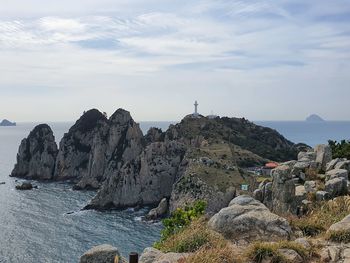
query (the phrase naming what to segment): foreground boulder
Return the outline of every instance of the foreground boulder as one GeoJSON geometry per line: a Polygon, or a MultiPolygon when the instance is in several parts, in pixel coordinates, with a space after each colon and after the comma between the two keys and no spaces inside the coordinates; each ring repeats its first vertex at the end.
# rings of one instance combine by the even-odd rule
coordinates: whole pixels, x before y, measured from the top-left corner
{"type": "Polygon", "coordinates": [[[347,185],[348,181],[346,179],[342,178],[335,178],[326,182],[325,187],[325,191],[329,193],[331,198],[333,198],[339,196],[345,195],[348,193],[348,189],[347,185]]]}
{"type": "Polygon", "coordinates": [[[329,230],[328,228],[328,233],[331,232],[343,232],[350,233],[350,215],[348,215],[342,220],[330,226],[329,230]]]}
{"type": "Polygon", "coordinates": [[[140,257],[139,263],[175,263],[182,262],[190,255],[187,253],[164,253],[156,249],[152,248],[146,248],[140,257]]]}
{"type": "Polygon", "coordinates": [[[52,179],[54,171],[55,165],[55,161],[58,151],[54,136],[52,131],[50,127],[46,124],[42,124],[37,126],[32,130],[27,138],[23,139],[20,145],[17,156],[17,162],[10,176],[15,177],[30,179],[43,180],[47,180],[52,179]]]}
{"type": "Polygon", "coordinates": [[[115,261],[116,263],[115,258],[117,257],[119,261],[116,262],[125,262],[126,262],[120,255],[120,254],[117,248],[111,246],[106,244],[103,245],[100,245],[92,248],[82,255],[79,262],[82,263],[114,263],[115,261]]]}
{"type": "Polygon", "coordinates": [[[291,233],[291,228],[287,220],[275,214],[271,213],[265,205],[249,196],[239,196],[231,201],[229,207],[223,209],[212,217],[208,223],[210,228],[227,238],[234,241],[243,240],[248,242],[253,241],[274,241],[290,239],[291,233]]]}

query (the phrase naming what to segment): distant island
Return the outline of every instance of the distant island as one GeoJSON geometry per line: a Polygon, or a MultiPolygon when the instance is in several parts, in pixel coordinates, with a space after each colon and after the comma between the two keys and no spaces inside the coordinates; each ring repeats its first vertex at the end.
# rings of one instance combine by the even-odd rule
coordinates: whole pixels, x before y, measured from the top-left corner
{"type": "Polygon", "coordinates": [[[306,119],[307,122],[324,122],[325,120],[319,116],[315,114],[313,114],[308,117],[306,119]]]}
{"type": "Polygon", "coordinates": [[[0,126],[16,126],[16,123],[14,122],[12,122],[6,119],[4,119],[1,123],[0,121],[0,126]]]}

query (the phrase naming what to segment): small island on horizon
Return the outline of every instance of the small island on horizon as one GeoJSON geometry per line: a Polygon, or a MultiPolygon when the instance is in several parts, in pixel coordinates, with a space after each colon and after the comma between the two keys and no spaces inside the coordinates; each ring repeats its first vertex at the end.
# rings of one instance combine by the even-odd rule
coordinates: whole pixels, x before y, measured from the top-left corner
{"type": "Polygon", "coordinates": [[[311,114],[311,115],[307,117],[305,121],[310,122],[324,122],[325,120],[318,115],[316,114],[311,114]]]}
{"type": "Polygon", "coordinates": [[[16,126],[16,122],[12,122],[6,119],[5,119],[0,122],[0,126],[16,126]]]}

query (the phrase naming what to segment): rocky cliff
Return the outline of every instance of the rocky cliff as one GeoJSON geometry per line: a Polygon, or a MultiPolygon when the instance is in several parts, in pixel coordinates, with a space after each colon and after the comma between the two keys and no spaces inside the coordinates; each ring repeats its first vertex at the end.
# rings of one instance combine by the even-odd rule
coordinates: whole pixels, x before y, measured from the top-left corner
{"type": "Polygon", "coordinates": [[[30,133],[28,137],[22,140],[19,149],[17,156],[17,162],[10,176],[24,178],[29,179],[48,180],[52,179],[55,167],[55,162],[57,155],[58,151],[54,136],[52,131],[50,127],[46,124],[42,124],[35,127],[30,133]]]}
{"type": "Polygon", "coordinates": [[[12,175],[38,179],[68,180],[75,183],[75,189],[95,188],[99,190],[95,198],[88,204],[87,208],[104,209],[113,207],[117,208],[140,205],[154,205],[164,198],[170,200],[170,210],[197,199],[204,199],[208,201],[208,210],[216,213],[235,196],[236,189],[243,183],[252,184],[252,177],[241,170],[240,166],[261,164],[271,159],[277,161],[296,157],[297,147],[275,131],[270,129],[258,126],[244,119],[230,118],[221,118],[211,119],[203,117],[196,119],[186,117],[178,125],[172,125],[165,133],[156,128],[151,128],[144,137],[138,124],[133,120],[129,112],[119,108],[109,119],[95,108],[84,114],[63,137],[58,152],[51,130],[48,126],[35,128],[29,137],[21,144],[18,161],[12,175]],[[32,144],[45,145],[42,147],[27,146],[32,144]],[[42,159],[37,156],[38,151],[42,159]]]}

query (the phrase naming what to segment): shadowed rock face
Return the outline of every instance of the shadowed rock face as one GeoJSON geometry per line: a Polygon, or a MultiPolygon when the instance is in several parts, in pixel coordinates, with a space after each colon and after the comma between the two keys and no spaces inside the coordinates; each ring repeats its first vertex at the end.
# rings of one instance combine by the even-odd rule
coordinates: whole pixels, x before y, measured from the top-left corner
{"type": "Polygon", "coordinates": [[[35,127],[31,132],[27,138],[23,139],[20,145],[19,150],[17,156],[17,162],[10,176],[24,178],[28,179],[47,180],[52,179],[54,171],[55,166],[55,162],[58,151],[54,136],[52,131],[50,127],[46,124],[42,124],[35,127]]]}

